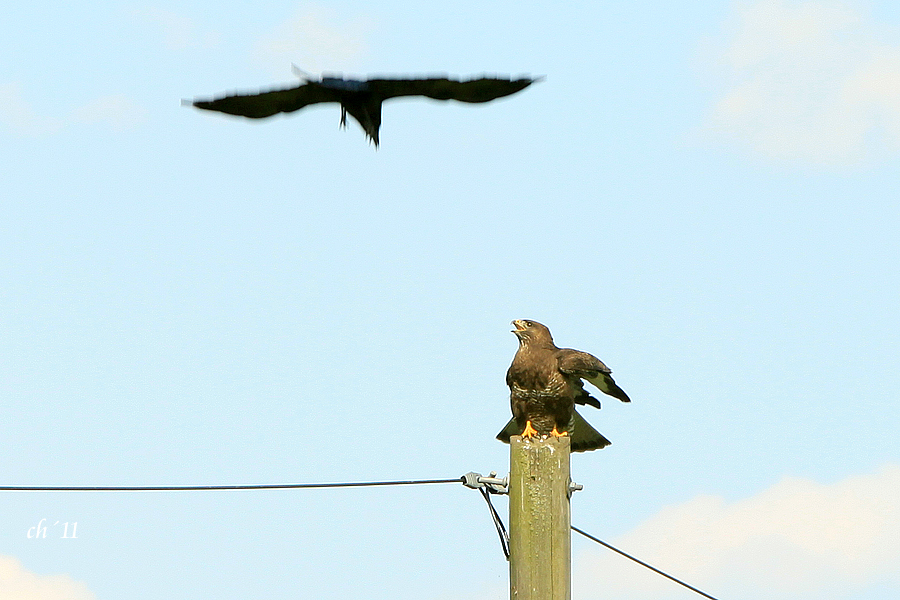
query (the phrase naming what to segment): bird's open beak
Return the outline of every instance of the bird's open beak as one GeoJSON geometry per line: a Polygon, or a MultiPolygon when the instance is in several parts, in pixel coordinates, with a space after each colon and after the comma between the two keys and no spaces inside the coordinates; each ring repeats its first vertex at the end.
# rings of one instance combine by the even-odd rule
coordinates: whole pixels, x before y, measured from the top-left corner
{"type": "Polygon", "coordinates": [[[519,331],[523,331],[525,328],[524,324],[522,320],[512,320],[512,325],[516,328],[511,332],[515,333],[519,331]]]}

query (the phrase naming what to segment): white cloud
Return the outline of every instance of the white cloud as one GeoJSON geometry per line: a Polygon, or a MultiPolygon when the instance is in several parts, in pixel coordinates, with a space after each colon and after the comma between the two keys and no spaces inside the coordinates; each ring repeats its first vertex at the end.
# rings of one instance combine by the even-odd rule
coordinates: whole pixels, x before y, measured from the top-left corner
{"type": "Polygon", "coordinates": [[[40,112],[27,100],[20,84],[15,83],[0,84],[0,124],[18,135],[33,137],[55,134],[71,124],[81,123],[90,124],[102,124],[118,130],[125,130],[138,126],[146,117],[146,111],[124,95],[112,95],[99,97],[84,105],[73,110],[62,116],[52,115],[40,112]]]}
{"type": "Polygon", "coordinates": [[[318,4],[304,3],[290,19],[280,25],[257,43],[257,52],[260,59],[275,66],[279,73],[283,73],[286,65],[293,63],[305,70],[313,72],[351,70],[358,67],[360,61],[367,51],[367,38],[374,25],[368,20],[358,16],[351,19],[340,17],[334,10],[318,4]]]}
{"type": "Polygon", "coordinates": [[[0,556],[0,600],[96,600],[95,594],[89,590],[85,584],[74,580],[66,575],[54,575],[40,576],[25,570],[21,564],[16,558],[9,556],[0,556]]]}
{"type": "MultiPolygon", "coordinates": [[[[829,486],[802,479],[788,478],[754,497],[732,503],[707,495],[664,510],[611,544],[716,597],[750,600],[842,600],[879,585],[897,598],[900,591],[900,466],[888,466],[874,474],[852,477],[829,486]]],[[[578,553],[575,569],[577,595],[587,598],[618,598],[624,600],[661,600],[694,597],[690,591],[599,546],[578,553]]]]}
{"type": "Polygon", "coordinates": [[[26,99],[20,84],[14,82],[0,85],[0,124],[21,135],[42,135],[52,133],[58,130],[62,124],[60,120],[40,115],[26,99]]]}
{"type": "Polygon", "coordinates": [[[719,66],[717,77],[725,86],[713,106],[706,127],[708,132],[737,142],[769,157],[824,164],[846,164],[862,161],[874,152],[900,149],[900,34],[875,22],[846,3],[835,1],[794,2],[787,0],[764,0],[737,8],[729,21],[724,42],[711,51],[719,66]]]}

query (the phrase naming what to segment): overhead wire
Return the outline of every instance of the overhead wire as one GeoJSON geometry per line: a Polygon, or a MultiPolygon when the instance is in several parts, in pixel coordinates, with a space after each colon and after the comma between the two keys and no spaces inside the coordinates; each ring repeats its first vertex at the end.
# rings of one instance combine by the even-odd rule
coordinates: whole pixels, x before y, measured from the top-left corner
{"type": "Polygon", "coordinates": [[[675,582],[711,600],[717,600],[716,598],[680,580],[617,548],[597,538],[574,526],[571,526],[571,529],[582,535],[615,552],[675,582]]]}
{"type": "MultiPolygon", "coordinates": [[[[354,482],[304,483],[270,484],[201,485],[137,486],[0,486],[0,491],[23,492],[119,492],[176,491],[222,491],[245,490],[307,489],[403,486],[454,483],[466,483],[467,476],[453,478],[354,482]]],[[[681,585],[690,590],[711,600],[719,600],[714,597],[617,548],[574,526],[570,526],[572,530],[593,541],[681,585]]],[[[488,504],[501,544],[505,556],[509,561],[509,537],[502,520],[490,501],[489,492],[486,487],[478,488],[488,504]]]]}
{"type": "Polygon", "coordinates": [[[24,491],[69,492],[79,491],[90,492],[110,492],[114,491],[131,492],[154,491],[211,491],[281,489],[338,488],[387,486],[401,486],[452,483],[460,483],[463,479],[458,478],[411,480],[354,482],[316,483],[258,484],[221,485],[121,486],[0,486],[0,491],[24,491]]]}
{"type": "Polygon", "coordinates": [[[510,547],[509,536],[500,516],[492,504],[487,486],[478,488],[487,503],[496,529],[498,534],[503,552],[506,559],[508,562],[510,559],[510,547]]]}

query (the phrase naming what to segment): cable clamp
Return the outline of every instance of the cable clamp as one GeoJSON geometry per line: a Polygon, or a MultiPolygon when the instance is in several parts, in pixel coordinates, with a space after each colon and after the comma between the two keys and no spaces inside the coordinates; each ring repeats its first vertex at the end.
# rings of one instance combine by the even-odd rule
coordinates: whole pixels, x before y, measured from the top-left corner
{"type": "Polygon", "coordinates": [[[462,484],[472,489],[485,488],[490,494],[508,494],[509,477],[507,476],[501,479],[497,478],[497,472],[493,471],[486,477],[481,475],[480,473],[470,472],[461,477],[462,484]]]}

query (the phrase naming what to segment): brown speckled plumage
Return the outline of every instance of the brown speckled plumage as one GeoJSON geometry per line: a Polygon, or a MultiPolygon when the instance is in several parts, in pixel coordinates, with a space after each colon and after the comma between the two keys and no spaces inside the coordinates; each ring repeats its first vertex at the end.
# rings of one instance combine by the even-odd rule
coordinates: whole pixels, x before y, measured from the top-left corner
{"type": "Polygon", "coordinates": [[[535,321],[518,319],[512,323],[517,328],[513,331],[519,340],[519,348],[507,373],[506,381],[510,389],[510,401],[513,418],[497,437],[507,443],[512,435],[521,435],[528,421],[541,436],[550,435],[554,428],[571,436],[571,451],[583,451],[603,448],[611,443],[591,426],[575,411],[575,403],[600,408],[600,402],[584,389],[582,379],[588,381],[605,393],[626,402],[631,402],[627,395],[612,379],[610,369],[598,359],[588,353],[556,346],[547,327],[535,321]]]}

